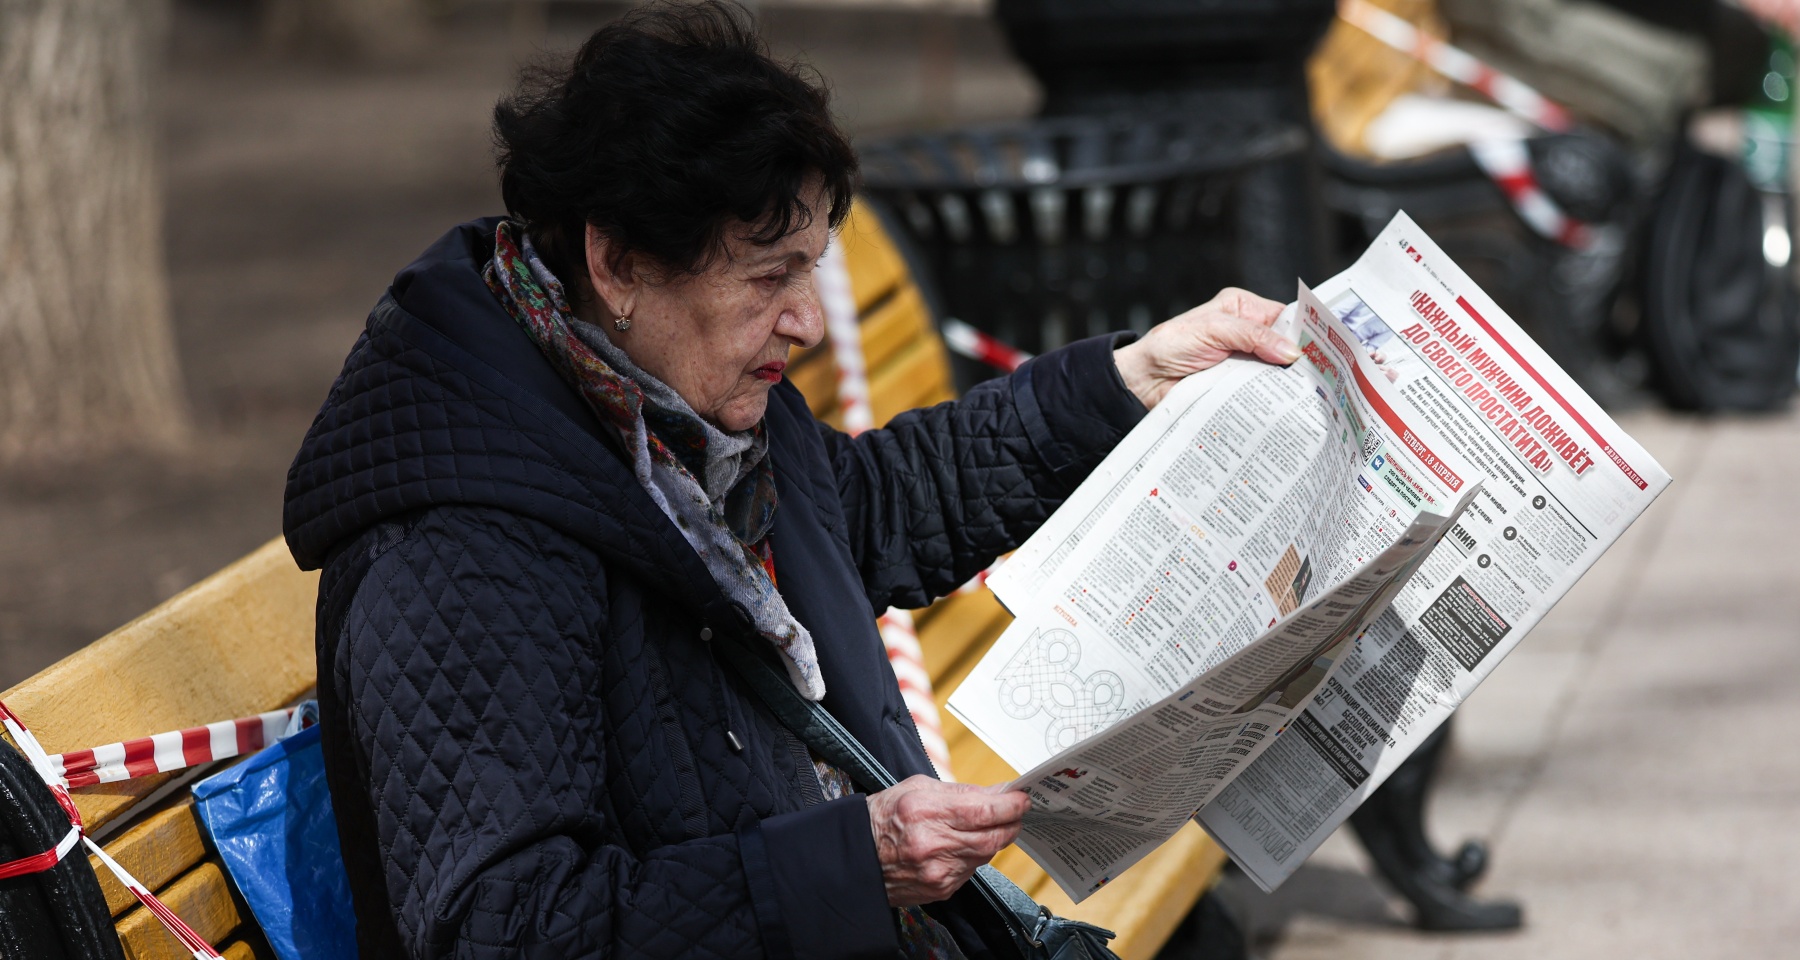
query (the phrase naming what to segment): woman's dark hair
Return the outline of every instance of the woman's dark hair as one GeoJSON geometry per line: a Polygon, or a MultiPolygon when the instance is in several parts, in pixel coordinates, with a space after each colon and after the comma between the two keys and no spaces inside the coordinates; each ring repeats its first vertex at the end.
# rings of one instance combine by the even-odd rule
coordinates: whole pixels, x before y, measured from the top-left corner
{"type": "Polygon", "coordinates": [[[510,216],[524,223],[547,266],[574,292],[573,280],[585,275],[585,225],[597,226],[618,253],[645,253],[665,273],[701,273],[722,252],[728,223],[751,224],[748,240],[769,245],[812,221],[804,192],[813,177],[821,178],[833,228],[848,215],[858,165],[854,152],[831,118],[824,84],[810,68],[773,61],[741,6],[711,0],[697,3],[657,3],[636,9],[592,34],[566,69],[528,69],[516,92],[496,105],[494,124],[503,200],[510,216]]]}

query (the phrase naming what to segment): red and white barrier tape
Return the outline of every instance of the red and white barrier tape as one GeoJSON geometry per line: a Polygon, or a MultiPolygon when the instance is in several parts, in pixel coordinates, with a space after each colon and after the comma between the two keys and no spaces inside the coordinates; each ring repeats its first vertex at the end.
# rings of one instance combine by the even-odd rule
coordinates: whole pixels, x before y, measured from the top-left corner
{"type": "MultiPolygon", "coordinates": [[[[1573,127],[1572,119],[1566,110],[1525,83],[1492,68],[1466,52],[1422,32],[1407,21],[1365,0],[1340,0],[1339,17],[1420,62],[1446,77],[1475,89],[1509,111],[1546,130],[1564,133],[1573,127]]],[[[1592,227],[1566,214],[1540,186],[1531,167],[1529,152],[1523,140],[1475,142],[1468,146],[1479,166],[1500,187],[1521,219],[1535,232],[1565,246],[1581,250],[1594,242],[1592,227]]]]}
{"type": "Polygon", "coordinates": [[[1521,140],[1473,142],[1467,147],[1480,167],[1503,190],[1518,216],[1537,233],[1571,248],[1584,249],[1594,241],[1594,231],[1589,225],[1568,215],[1539,185],[1532,168],[1527,144],[1521,140]]]}
{"type": "Polygon", "coordinates": [[[202,937],[112,858],[93,839],[83,836],[84,843],[149,912],[198,960],[222,960],[222,956],[202,937]]]}
{"type": "Polygon", "coordinates": [[[52,848],[41,853],[0,864],[0,879],[10,879],[16,877],[36,874],[52,869],[65,858],[71,849],[84,838],[81,828],[72,826],[69,832],[52,848]]]}
{"type": "Polygon", "coordinates": [[[103,783],[122,781],[161,772],[169,772],[208,762],[233,758],[260,749],[280,739],[295,710],[288,709],[91,748],[48,757],[52,773],[71,789],[103,783]]]}
{"type": "Polygon", "coordinates": [[[874,427],[866,365],[860,337],[860,322],[847,263],[841,244],[833,237],[814,274],[837,372],[836,387],[838,406],[844,431],[854,436],[874,427]]]}
{"type": "Polygon", "coordinates": [[[29,730],[4,704],[0,702],[0,723],[11,736],[40,777],[44,778],[58,804],[69,818],[71,823],[70,831],[51,848],[41,853],[0,864],[0,879],[30,875],[50,870],[62,861],[84,836],[84,824],[65,786],[52,780],[48,774],[50,766],[41,746],[29,730]]]}
{"type": "Polygon", "coordinates": [[[0,722],[71,819],[71,831],[51,849],[35,855],[0,864],[0,879],[41,873],[57,866],[79,842],[84,844],[196,960],[221,960],[218,952],[89,837],[69,792],[70,788],[125,780],[235,757],[282,739],[295,711],[290,709],[63,754],[49,755],[18,716],[0,702],[0,722]]]}
{"type": "Polygon", "coordinates": [[[1491,67],[1472,55],[1419,30],[1410,22],[1365,0],[1340,0],[1338,16],[1391,47],[1414,58],[1447,78],[1475,89],[1509,111],[1547,130],[1564,133],[1573,127],[1573,120],[1565,108],[1545,97],[1526,83],[1491,67]]]}
{"type": "Polygon", "coordinates": [[[940,327],[946,345],[955,353],[987,364],[1009,373],[1015,371],[1034,356],[1030,353],[1017,349],[962,321],[952,318],[943,318],[940,327]]]}
{"type": "MultiPolygon", "coordinates": [[[[66,785],[53,772],[53,765],[39,742],[23,722],[4,703],[0,701],[0,723],[38,774],[45,782],[53,796],[69,818],[73,828],[79,834],[84,828],[84,824],[66,785]]],[[[62,860],[59,855],[44,870],[62,860]]],[[[59,848],[65,845],[66,841],[58,844],[59,848]]]]}
{"type": "Polygon", "coordinates": [[[901,608],[891,608],[878,619],[878,627],[905,704],[913,720],[922,746],[944,781],[954,782],[950,753],[942,731],[942,722],[935,700],[932,683],[925,665],[912,613],[901,608]]]}
{"type": "MultiPolygon", "coordinates": [[[[865,358],[862,347],[860,324],[847,262],[838,239],[833,237],[814,274],[837,371],[836,391],[844,431],[854,436],[874,427],[865,358]]],[[[945,782],[954,778],[929,675],[926,669],[910,611],[890,607],[876,622],[906,705],[927,754],[945,782]]]]}
{"type": "Polygon", "coordinates": [[[992,564],[965,583],[950,595],[959,596],[975,592],[985,587],[988,580],[1002,565],[1007,558],[1003,557],[995,560],[992,564]]]}

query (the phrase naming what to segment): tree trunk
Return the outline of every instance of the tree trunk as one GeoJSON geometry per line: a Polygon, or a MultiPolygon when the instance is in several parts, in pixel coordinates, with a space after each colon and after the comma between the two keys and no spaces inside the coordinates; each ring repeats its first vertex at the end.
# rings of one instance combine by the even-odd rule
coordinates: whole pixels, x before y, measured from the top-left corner
{"type": "Polygon", "coordinates": [[[163,46],[167,10],[159,0],[0,0],[0,462],[91,455],[124,446],[168,446],[183,438],[188,424],[171,326],[163,249],[162,185],[157,158],[153,91],[163,46]]]}

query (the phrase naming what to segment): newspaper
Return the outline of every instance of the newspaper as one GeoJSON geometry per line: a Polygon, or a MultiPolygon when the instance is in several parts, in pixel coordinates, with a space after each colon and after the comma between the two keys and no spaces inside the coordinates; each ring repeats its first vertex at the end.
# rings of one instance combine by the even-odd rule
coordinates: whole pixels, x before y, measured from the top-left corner
{"type": "Polygon", "coordinates": [[[1017,618],[949,700],[949,709],[1014,768],[1034,803],[1018,843],[1078,902],[1157,847],[1193,816],[1265,890],[1279,884],[1435,728],[1668,483],[1669,477],[1401,213],[1351,270],[1299,296],[1287,319],[1303,357],[1287,369],[1236,358],[1182,382],[1057,512],[988,582],[1017,618]]]}
{"type": "Polygon", "coordinates": [[[1303,287],[1293,323],[1303,358],[1287,368],[1235,359],[1180,384],[990,583],[1018,616],[949,701],[949,708],[1023,775],[1016,783],[1035,800],[1019,842],[1074,899],[1085,897],[1162,843],[1266,747],[1430,554],[1480,488],[1475,472],[1427,424],[1402,420],[1400,394],[1343,325],[1303,287]],[[1012,586],[1030,581],[1026,603],[1012,586]]]}

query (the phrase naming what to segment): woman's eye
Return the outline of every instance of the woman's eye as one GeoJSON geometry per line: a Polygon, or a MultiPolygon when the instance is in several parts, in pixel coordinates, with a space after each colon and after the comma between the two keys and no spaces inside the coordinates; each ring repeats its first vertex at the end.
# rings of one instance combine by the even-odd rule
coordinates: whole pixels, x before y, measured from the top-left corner
{"type": "Polygon", "coordinates": [[[771,287],[779,284],[785,281],[788,275],[786,270],[780,272],[763,276],[758,278],[758,282],[771,287]]]}

